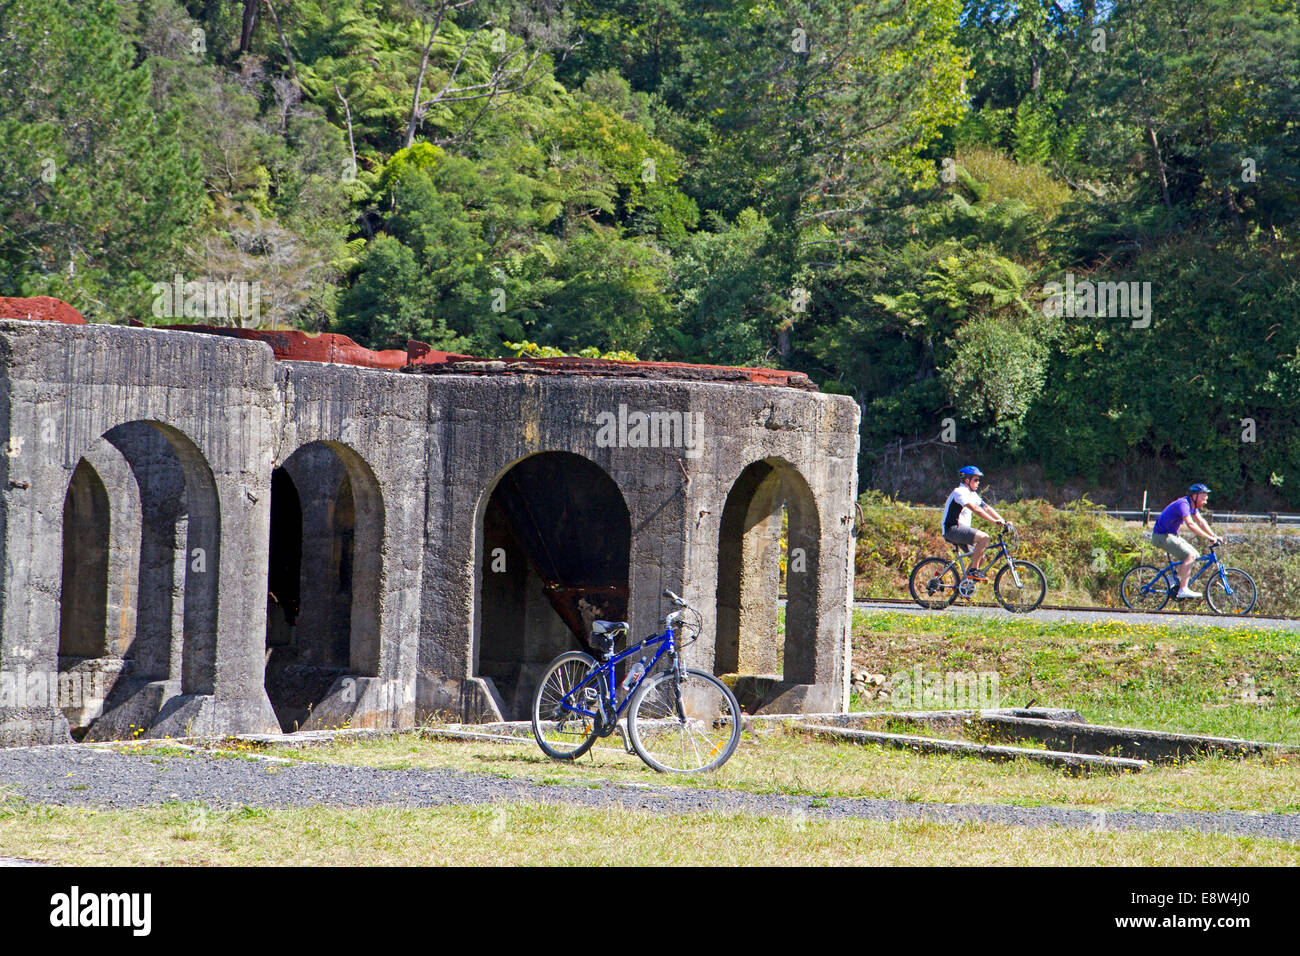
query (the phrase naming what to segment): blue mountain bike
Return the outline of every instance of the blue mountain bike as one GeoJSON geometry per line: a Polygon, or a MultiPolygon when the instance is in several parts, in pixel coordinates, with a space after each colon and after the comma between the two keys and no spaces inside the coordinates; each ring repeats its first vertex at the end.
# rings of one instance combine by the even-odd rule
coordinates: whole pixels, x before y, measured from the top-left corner
{"type": "MultiPolygon", "coordinates": [[[[1019,548],[1019,534],[1009,522],[1001,531],[996,542],[989,545],[983,574],[993,579],[994,596],[1005,609],[1014,613],[1030,613],[1041,605],[1046,595],[1046,580],[1044,572],[1031,562],[1011,557],[1019,548]],[[1005,559],[1006,563],[994,574],[994,569],[1005,559]]],[[[946,608],[959,597],[969,601],[975,597],[977,582],[966,575],[970,554],[963,546],[954,546],[955,558],[927,557],[914,566],[909,578],[909,590],[914,600],[923,608],[937,610],[946,608]]]]}
{"type": "MultiPolygon", "coordinates": [[[[1244,570],[1224,566],[1217,553],[1217,545],[1197,560],[1195,573],[1189,576],[1188,588],[1213,567],[1204,589],[1204,599],[1215,613],[1236,616],[1248,614],[1256,604],[1257,590],[1253,578],[1244,570]]],[[[1121,597],[1126,606],[1134,610],[1152,612],[1162,610],[1171,599],[1176,600],[1178,585],[1176,570],[1178,562],[1170,561],[1163,570],[1149,565],[1138,565],[1127,573],[1121,583],[1121,597]]]]}
{"type": "Polygon", "coordinates": [[[620,729],[626,712],[626,737],[635,753],[655,771],[677,773],[708,771],[721,766],[734,752],[741,737],[741,710],[732,692],[712,674],[682,667],[678,651],[698,638],[703,619],[671,590],[663,593],[678,607],[665,618],[663,631],[615,655],[615,641],[629,632],[627,622],[594,621],[591,645],[602,655],[600,660],[578,650],[561,654],[550,663],[535,692],[532,707],[532,731],[542,751],[555,760],[574,760],[590,750],[597,738],[606,737],[620,729]],[[640,656],[627,667],[623,682],[617,682],[617,667],[640,656]],[[663,660],[668,666],[656,673],[655,668],[663,660]]]}

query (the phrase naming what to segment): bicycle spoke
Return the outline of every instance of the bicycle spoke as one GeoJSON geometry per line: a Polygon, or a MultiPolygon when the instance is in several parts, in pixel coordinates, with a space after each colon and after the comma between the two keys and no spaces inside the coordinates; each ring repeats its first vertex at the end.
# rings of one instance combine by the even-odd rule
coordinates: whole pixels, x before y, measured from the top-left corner
{"type": "Polygon", "coordinates": [[[926,559],[917,564],[909,577],[909,589],[913,598],[921,607],[935,610],[945,608],[954,601],[958,593],[957,589],[962,576],[960,561],[950,562],[942,558],[935,557],[926,559]]]}
{"type": "Polygon", "coordinates": [[[1130,570],[1125,576],[1121,584],[1121,596],[1125,604],[1134,610],[1151,612],[1159,611],[1171,598],[1170,579],[1166,576],[1168,572],[1145,564],[1130,570]]]}
{"type": "Polygon", "coordinates": [[[1253,609],[1256,599],[1256,589],[1253,581],[1246,572],[1231,567],[1222,570],[1222,576],[1216,576],[1206,586],[1205,594],[1210,607],[1218,613],[1228,615],[1246,615],[1253,609]]]}
{"type": "Polygon", "coordinates": [[[688,672],[680,677],[680,699],[677,690],[677,677],[666,675],[641,698],[635,708],[636,741],[650,763],[658,769],[680,772],[691,772],[711,766],[722,753],[729,756],[734,737],[738,736],[738,715],[723,688],[700,676],[688,672]]]}
{"type": "Polygon", "coordinates": [[[580,688],[589,675],[595,673],[595,662],[585,655],[572,653],[557,659],[543,677],[535,694],[532,713],[533,733],[544,752],[555,759],[573,759],[586,751],[591,745],[595,730],[595,720],[577,710],[585,705],[583,700],[564,699],[580,688]]]}

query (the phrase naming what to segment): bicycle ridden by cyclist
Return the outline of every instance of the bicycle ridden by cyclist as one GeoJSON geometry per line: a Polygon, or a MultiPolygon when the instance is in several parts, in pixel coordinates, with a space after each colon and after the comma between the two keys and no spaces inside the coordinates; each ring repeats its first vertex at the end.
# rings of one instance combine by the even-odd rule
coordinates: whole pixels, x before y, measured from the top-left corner
{"type": "Polygon", "coordinates": [[[972,527],[972,513],[1006,528],[1009,524],[994,508],[984,502],[976,490],[984,474],[977,467],[968,465],[959,470],[959,484],[948,497],[943,507],[942,520],[943,539],[951,544],[974,549],[965,577],[975,581],[987,581],[987,576],[978,568],[990,538],[988,534],[972,527]]]}
{"type": "Polygon", "coordinates": [[[1153,527],[1152,543],[1165,551],[1175,560],[1180,562],[1176,569],[1179,586],[1176,598],[1200,598],[1202,593],[1189,590],[1188,581],[1193,564],[1200,555],[1191,544],[1178,535],[1184,525],[1214,545],[1221,543],[1223,539],[1212,530],[1199,513],[1208,500],[1210,489],[1202,483],[1196,483],[1187,488],[1187,494],[1172,502],[1162,510],[1153,527]]]}

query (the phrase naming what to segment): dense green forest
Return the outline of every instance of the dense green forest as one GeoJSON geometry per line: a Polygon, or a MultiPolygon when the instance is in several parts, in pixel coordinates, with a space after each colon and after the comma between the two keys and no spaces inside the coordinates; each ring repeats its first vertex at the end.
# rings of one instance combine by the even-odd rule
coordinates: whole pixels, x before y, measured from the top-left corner
{"type": "Polygon", "coordinates": [[[0,295],[58,295],[96,322],[158,321],[153,286],[174,280],[259,282],[259,314],[231,321],[345,333],[371,347],[401,347],[411,337],[448,350],[497,355],[523,348],[794,368],[862,405],[864,456],[889,443],[956,439],[993,462],[1039,462],[1048,476],[1093,478],[1134,455],[1178,463],[1222,494],[1300,504],[1300,14],[1296,0],[1090,0],[1034,4],[948,0],[782,2],[622,0],[0,0],[0,295]]]}

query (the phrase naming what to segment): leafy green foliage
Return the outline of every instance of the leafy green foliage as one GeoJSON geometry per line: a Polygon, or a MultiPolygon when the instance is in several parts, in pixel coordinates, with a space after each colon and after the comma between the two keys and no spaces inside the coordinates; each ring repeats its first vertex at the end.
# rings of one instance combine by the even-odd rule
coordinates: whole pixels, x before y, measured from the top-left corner
{"type": "Polygon", "coordinates": [[[1300,186],[1300,13],[1274,0],[1127,0],[1034,5],[991,0],[832,0],[815,3],[551,0],[286,0],[252,5],[194,0],[7,0],[0,12],[0,290],[65,296],[96,321],[147,315],[151,283],[173,279],[261,282],[264,324],[344,331],[370,347],[401,347],[412,337],[453,352],[628,355],[732,364],[774,363],[809,373],[824,390],[852,396],[862,406],[864,466],[883,448],[932,441],[947,418],[959,422],[963,450],[992,463],[1033,463],[1060,484],[1097,479],[1142,458],[1162,458],[1257,507],[1300,503],[1300,342],[1297,331],[1300,186]],[[1150,283],[1151,326],[1135,327],[1127,316],[1046,318],[1044,284],[1075,280],[1150,283]]]}
{"type": "Polygon", "coordinates": [[[146,311],[150,283],[168,273],[172,255],[205,205],[198,163],[179,148],[175,134],[184,121],[175,109],[155,111],[151,102],[153,76],[148,64],[136,65],[133,47],[118,36],[116,3],[72,3],[63,0],[13,0],[0,7],[0,249],[0,288],[26,295],[54,295],[74,302],[89,316],[107,321],[146,311]]]}

